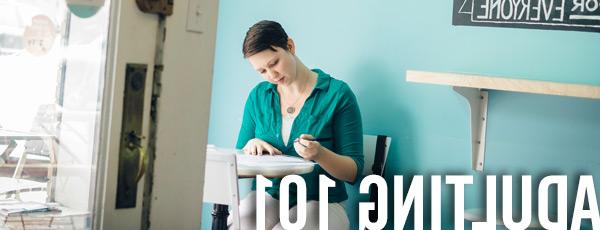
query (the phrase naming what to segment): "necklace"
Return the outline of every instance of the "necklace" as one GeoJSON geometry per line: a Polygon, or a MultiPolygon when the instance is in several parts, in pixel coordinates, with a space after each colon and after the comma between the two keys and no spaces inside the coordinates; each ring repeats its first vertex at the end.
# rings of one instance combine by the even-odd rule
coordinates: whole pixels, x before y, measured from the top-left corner
{"type": "Polygon", "coordinates": [[[301,94],[299,94],[295,101],[287,107],[286,111],[288,114],[289,115],[294,114],[294,113],[296,110],[296,108],[294,107],[303,94],[302,92],[301,94]]]}
{"type": "MultiPolygon", "coordinates": [[[[293,103],[289,105],[286,109],[286,111],[288,114],[290,116],[295,113],[296,109],[294,106],[298,101],[304,94],[304,93],[308,87],[306,83],[305,86],[303,90],[301,92],[297,97],[293,103]]],[[[308,82],[308,79],[307,80],[308,82]]]]}
{"type": "Polygon", "coordinates": [[[291,106],[288,106],[286,110],[288,114],[293,114],[295,111],[295,107],[291,106]]]}

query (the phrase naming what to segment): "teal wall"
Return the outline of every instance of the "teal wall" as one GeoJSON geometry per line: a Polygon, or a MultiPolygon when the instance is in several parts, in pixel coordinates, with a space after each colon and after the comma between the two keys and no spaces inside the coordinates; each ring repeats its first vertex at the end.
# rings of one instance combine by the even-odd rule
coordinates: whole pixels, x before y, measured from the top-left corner
{"type": "MultiPolygon", "coordinates": [[[[482,174],[471,171],[469,114],[466,101],[448,87],[405,82],[405,70],[445,71],[552,81],[600,85],[600,33],[478,27],[459,27],[451,25],[452,1],[407,1],[385,0],[376,1],[340,0],[318,1],[314,0],[292,1],[260,0],[244,1],[220,0],[209,137],[209,142],[220,146],[234,147],[247,93],[262,79],[241,56],[241,44],[247,29],[254,23],[262,19],[278,20],[296,42],[298,55],[307,66],[320,68],[349,84],[357,96],[362,112],[365,134],[387,134],[393,138],[385,176],[391,189],[393,175],[425,175],[427,185],[431,174],[461,174],[474,175],[474,184],[466,188],[466,208],[484,207],[485,174],[533,175],[535,195],[540,177],[552,174],[569,174],[569,210],[573,207],[578,174],[591,174],[600,179],[600,101],[551,96],[491,91],[490,96],[487,140],[486,171],[482,174]]],[[[443,225],[451,229],[453,225],[453,188],[443,184],[443,225]]],[[[209,228],[209,205],[204,206],[203,229],[209,228]]],[[[357,208],[348,208],[349,216],[356,217],[357,208]]],[[[391,229],[393,221],[391,212],[387,227],[391,229]]],[[[350,203],[355,203],[356,194],[351,194],[350,203]]],[[[357,224],[358,218],[351,218],[352,224],[357,224]]],[[[429,205],[427,192],[425,206],[429,205]]],[[[596,191],[600,189],[597,180],[596,191]]]]}

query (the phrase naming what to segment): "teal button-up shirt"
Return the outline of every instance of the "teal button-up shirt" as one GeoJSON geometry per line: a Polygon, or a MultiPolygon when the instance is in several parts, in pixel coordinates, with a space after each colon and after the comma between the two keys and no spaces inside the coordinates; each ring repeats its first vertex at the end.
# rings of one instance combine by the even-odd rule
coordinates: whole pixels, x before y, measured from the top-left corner
{"type": "MultiPolygon", "coordinates": [[[[249,94],[244,111],[243,120],[237,142],[236,148],[240,149],[244,147],[248,141],[254,138],[258,138],[267,142],[287,155],[300,157],[293,148],[293,141],[302,134],[309,134],[317,138],[331,138],[331,141],[320,142],[321,145],[338,154],[352,158],[357,166],[357,178],[362,172],[364,163],[363,150],[362,124],[360,112],[355,96],[349,87],[345,82],[335,79],[318,69],[311,70],[318,74],[316,86],[308,97],[293,123],[289,139],[286,145],[284,145],[281,133],[282,122],[280,100],[276,85],[265,81],[258,84],[249,94]]],[[[301,175],[306,182],[307,200],[319,200],[319,175],[326,175],[336,182],[336,186],[329,189],[329,203],[345,201],[348,197],[343,182],[330,175],[317,164],[312,172],[301,175]]],[[[279,187],[281,179],[272,179],[273,187],[267,188],[267,192],[274,198],[279,199],[279,187]]],[[[290,186],[290,205],[296,205],[296,186],[290,186]]]]}

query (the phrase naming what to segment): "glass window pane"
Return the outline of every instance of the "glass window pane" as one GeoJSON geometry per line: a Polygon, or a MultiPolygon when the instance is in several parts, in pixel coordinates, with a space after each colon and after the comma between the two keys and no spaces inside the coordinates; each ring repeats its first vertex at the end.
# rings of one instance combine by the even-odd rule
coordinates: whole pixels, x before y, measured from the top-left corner
{"type": "MultiPolygon", "coordinates": [[[[0,205],[29,204],[41,204],[63,212],[40,212],[27,214],[26,224],[52,224],[57,228],[66,227],[79,229],[91,227],[95,184],[98,135],[102,98],[109,15],[109,1],[92,16],[81,18],[71,13],[64,0],[0,0],[0,205]]],[[[22,222],[0,222],[0,228],[22,222]]],[[[8,215],[0,212],[1,217],[8,215]]]]}

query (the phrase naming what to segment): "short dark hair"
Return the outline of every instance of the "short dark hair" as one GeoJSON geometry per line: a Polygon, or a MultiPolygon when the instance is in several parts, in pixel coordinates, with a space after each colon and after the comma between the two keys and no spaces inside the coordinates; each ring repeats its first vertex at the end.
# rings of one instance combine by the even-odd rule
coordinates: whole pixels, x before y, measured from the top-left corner
{"type": "Polygon", "coordinates": [[[285,31],[280,24],[274,21],[262,20],[250,27],[246,34],[243,44],[243,49],[242,51],[245,58],[249,57],[255,54],[263,51],[267,49],[274,51],[277,51],[272,47],[279,47],[287,51],[288,49],[287,45],[288,37],[285,31]]]}

